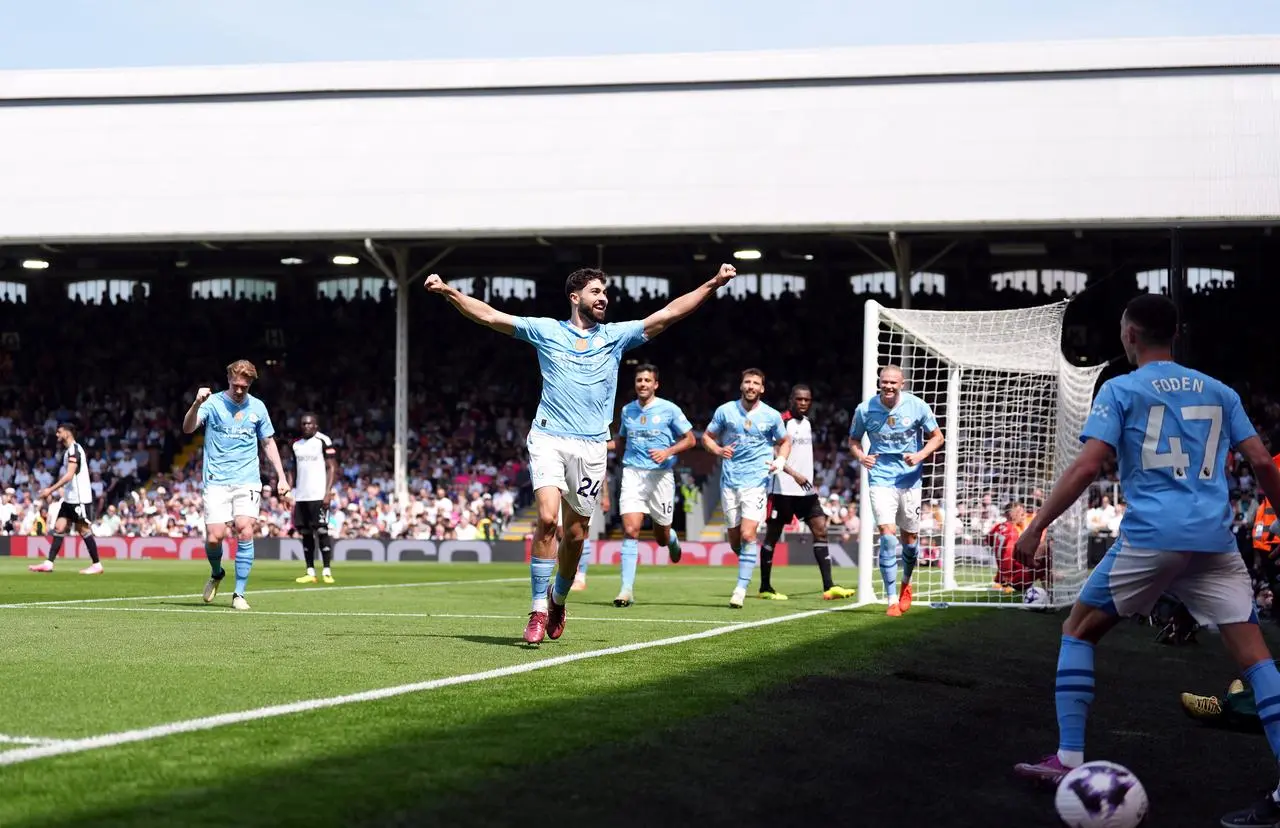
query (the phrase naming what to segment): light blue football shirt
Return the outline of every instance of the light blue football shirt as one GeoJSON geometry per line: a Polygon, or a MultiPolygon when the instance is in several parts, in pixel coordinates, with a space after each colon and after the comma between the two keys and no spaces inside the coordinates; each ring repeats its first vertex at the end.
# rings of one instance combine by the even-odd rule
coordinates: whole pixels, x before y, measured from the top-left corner
{"type": "Polygon", "coordinates": [[[1128,505],[1120,527],[1121,538],[1132,547],[1168,551],[1235,553],[1238,549],[1231,529],[1232,519],[1225,468],[1227,452],[1256,433],[1236,392],[1214,378],[1170,361],[1153,362],[1103,384],[1081,434],[1081,440],[1100,439],[1117,452],[1122,490],[1128,505]]]}
{"type": "Polygon", "coordinates": [[[724,489],[767,488],[770,474],[768,465],[774,456],[774,446],[786,437],[786,429],[780,413],[761,401],[748,412],[740,399],[720,405],[706,429],[722,447],[734,446],[735,452],[731,458],[722,460],[721,484],[724,489]]]}
{"type": "Polygon", "coordinates": [[[211,395],[198,409],[198,423],[205,426],[203,469],[203,485],[262,487],[259,457],[259,442],[274,435],[274,429],[266,408],[261,400],[248,394],[243,403],[236,405],[225,391],[211,395]]]}
{"type": "Polygon", "coordinates": [[[655,397],[650,400],[648,405],[642,407],[637,399],[632,401],[622,408],[618,436],[626,439],[623,466],[643,470],[669,469],[675,466],[677,458],[673,456],[660,465],[654,462],[648,454],[651,449],[667,449],[692,430],[692,425],[679,406],[663,398],[655,397]]]}
{"type": "Polygon", "coordinates": [[[922,468],[918,465],[913,467],[906,463],[904,455],[921,451],[930,433],[939,426],[929,406],[916,395],[900,391],[897,405],[891,410],[886,409],[878,394],[861,403],[855,410],[849,433],[851,439],[860,440],[866,434],[869,438],[869,454],[878,456],[875,464],[868,472],[869,485],[900,488],[912,488],[922,485],[922,468]]]}
{"type": "Polygon", "coordinates": [[[601,324],[585,331],[576,328],[566,321],[532,317],[515,317],[514,336],[535,346],[544,382],[539,405],[531,426],[532,430],[552,435],[607,442],[615,404],[619,365],[624,352],[647,342],[643,321],[601,324]]]}

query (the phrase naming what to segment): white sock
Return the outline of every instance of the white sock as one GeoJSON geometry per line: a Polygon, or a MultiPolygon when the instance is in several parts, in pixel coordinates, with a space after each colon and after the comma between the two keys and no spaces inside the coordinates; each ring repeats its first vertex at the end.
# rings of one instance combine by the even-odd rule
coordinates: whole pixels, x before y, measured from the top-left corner
{"type": "Polygon", "coordinates": [[[537,612],[548,612],[548,602],[547,598],[544,597],[532,600],[532,611],[537,612]]]}
{"type": "Polygon", "coordinates": [[[306,571],[306,575],[314,577],[316,574],[314,567],[307,567],[306,571]]]}
{"type": "Polygon", "coordinates": [[[323,575],[327,577],[331,575],[331,571],[329,567],[324,567],[323,570],[323,575]]]}
{"type": "Polygon", "coordinates": [[[1056,753],[1059,760],[1066,768],[1075,768],[1084,763],[1084,755],[1082,751],[1070,751],[1061,749],[1056,753]]]}

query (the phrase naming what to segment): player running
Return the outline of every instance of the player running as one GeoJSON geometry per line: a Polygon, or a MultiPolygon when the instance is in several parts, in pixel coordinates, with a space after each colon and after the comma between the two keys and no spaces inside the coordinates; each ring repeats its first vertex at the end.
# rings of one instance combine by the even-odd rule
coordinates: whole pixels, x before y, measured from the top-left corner
{"type": "Polygon", "coordinates": [[[636,399],[622,408],[617,439],[625,442],[619,504],[625,535],[621,551],[621,589],[614,601],[615,607],[629,607],[634,601],[634,582],[638,558],[638,541],[645,515],[652,518],[654,541],[667,547],[671,562],[678,563],[682,555],[676,532],[672,528],[675,488],[673,470],[677,456],[695,446],[692,425],[677,405],[655,395],[659,385],[659,372],[655,365],[645,363],[637,367],[634,380],[636,399]]]}
{"type": "Polygon", "coordinates": [[[798,384],[791,389],[789,409],[783,416],[791,447],[786,474],[775,475],[770,482],[770,495],[767,510],[766,533],[761,552],[761,582],[759,598],[774,600],[787,600],[788,596],[773,589],[770,581],[774,551],[784,529],[795,516],[803,519],[813,536],[813,549],[821,574],[824,600],[846,599],[855,595],[855,591],[833,584],[827,532],[828,519],[813,485],[814,471],[812,423],[807,416],[812,404],[812,393],[808,385],[798,384]]]}
{"type": "MultiPolygon", "coordinates": [[[[704,448],[721,459],[721,497],[730,546],[739,558],[738,580],[729,602],[731,608],[742,609],[758,556],[757,527],[765,518],[769,477],[785,469],[792,444],[779,412],[762,402],[765,376],[759,369],[749,368],[741,374],[740,399],[720,405],[703,435],[704,448]]],[[[787,470],[794,477],[796,472],[787,470]]]]}
{"type": "Polygon", "coordinates": [[[317,579],[314,565],[317,549],[321,552],[323,566],[321,576],[325,584],[335,583],[331,570],[332,543],[328,530],[328,514],[338,474],[337,452],[330,438],[319,430],[315,413],[305,413],[300,420],[301,436],[292,446],[295,461],[294,494],[294,526],[301,536],[307,573],[294,580],[300,584],[315,584],[317,579]]]}
{"type": "Polygon", "coordinates": [[[469,320],[530,343],[537,350],[543,381],[541,399],[529,432],[530,473],[538,510],[531,567],[533,605],[523,639],[532,645],[562,636],[566,620],[565,604],[578,566],[589,519],[599,499],[607,462],[607,445],[615,400],[619,364],[624,352],[643,344],[695,310],[737,274],[733,265],[723,263],[715,276],[641,321],[605,324],[607,305],[607,274],[597,269],[580,269],[571,273],[564,285],[570,308],[569,320],[512,316],[458,290],[433,273],[425,281],[426,290],[442,295],[469,320]],[[562,502],[570,507],[564,511],[564,540],[559,543],[558,570],[552,583],[552,571],[557,565],[556,515],[562,513],[562,502]]]}
{"type": "Polygon", "coordinates": [[[53,529],[53,536],[47,560],[28,567],[31,572],[47,573],[54,571],[54,561],[60,551],[69,528],[74,528],[81,537],[92,562],[90,566],[80,570],[80,574],[89,575],[102,574],[104,570],[100,562],[96,541],[91,526],[93,519],[93,496],[88,465],[84,451],[75,438],[75,425],[63,423],[56,428],[55,437],[63,449],[63,466],[61,475],[52,485],[39,491],[38,498],[47,499],[53,492],[63,489],[62,499],[53,529]]]}
{"type": "Polygon", "coordinates": [[[215,395],[209,387],[201,387],[184,417],[182,430],[188,435],[205,425],[204,455],[202,466],[202,491],[206,529],[205,551],[211,567],[211,576],[204,587],[203,600],[208,604],[214,600],[225,572],[221,565],[223,542],[229,534],[228,526],[233,525],[237,544],[235,559],[235,590],[232,597],[232,608],[247,611],[250,607],[244,596],[254,557],[254,544],[262,487],[258,450],[261,445],[276,475],[278,496],[285,499],[291,490],[284,473],[278,448],[273,440],[274,430],[265,404],[247,392],[258,376],[255,366],[247,360],[238,360],[227,367],[228,389],[215,395]]]}
{"type": "Polygon", "coordinates": [[[898,366],[890,364],[879,369],[879,393],[857,406],[851,423],[849,445],[854,458],[867,469],[871,507],[879,533],[879,564],[888,604],[887,615],[895,618],[910,609],[912,599],[911,578],[919,556],[918,540],[921,501],[922,465],[945,441],[931,408],[923,400],[903,390],[905,376],[898,366]],[[902,536],[903,579],[901,589],[895,597],[899,540],[899,530],[902,536]],[[869,451],[863,449],[861,442],[865,434],[869,439],[869,451]]]}
{"type": "MultiPolygon", "coordinates": [[[[1259,485],[1272,503],[1280,499],[1280,474],[1244,411],[1238,394],[1214,378],[1172,362],[1172,346],[1178,323],[1176,308],[1167,297],[1148,293],[1129,301],[1121,321],[1121,338],[1127,357],[1137,370],[1103,384],[1081,434],[1084,446],[1015,546],[1022,563],[1032,564],[1041,532],[1081,496],[1106,462],[1118,459],[1121,485],[1128,504],[1117,541],[1088,579],[1062,630],[1055,695],[1059,735],[1058,753],[1014,768],[1021,776],[1055,782],[1084,761],[1086,719],[1094,697],[1094,648],[1121,618],[1147,614],[1166,591],[1183,603],[1200,624],[1217,624],[1223,643],[1256,694],[1256,702],[1272,752],[1280,760],[1280,677],[1257,623],[1250,579],[1233,534],[1225,466],[1228,449],[1238,449],[1252,466],[1259,485]]],[[[1225,815],[1220,824],[1242,828],[1280,825],[1279,789],[1252,808],[1225,815]]]]}

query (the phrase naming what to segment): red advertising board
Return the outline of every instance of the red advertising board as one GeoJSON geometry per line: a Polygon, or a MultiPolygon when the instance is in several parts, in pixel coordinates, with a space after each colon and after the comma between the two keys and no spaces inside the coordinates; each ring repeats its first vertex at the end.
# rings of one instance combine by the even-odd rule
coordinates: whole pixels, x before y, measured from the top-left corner
{"type": "MultiPolygon", "coordinates": [[[[682,556],[679,565],[737,566],[737,556],[727,542],[706,543],[689,541],[681,541],[682,556]]],[[[614,540],[598,540],[591,543],[590,564],[615,565],[619,563],[622,541],[614,540]]],[[[671,565],[667,548],[650,541],[639,541],[638,561],[641,566],[671,565]]],[[[781,541],[775,548],[773,562],[774,566],[785,566],[789,564],[787,544],[781,541]]],[[[525,556],[527,562],[532,557],[532,540],[527,538],[525,542],[525,556]]]]}

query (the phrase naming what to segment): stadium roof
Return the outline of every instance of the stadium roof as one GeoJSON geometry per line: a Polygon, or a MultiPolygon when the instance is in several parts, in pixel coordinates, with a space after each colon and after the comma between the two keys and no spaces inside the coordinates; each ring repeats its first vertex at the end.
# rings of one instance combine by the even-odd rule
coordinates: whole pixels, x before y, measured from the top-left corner
{"type": "Polygon", "coordinates": [[[751,232],[830,232],[1273,223],[1280,212],[1280,38],[1248,37],[554,59],[15,72],[0,72],[0,130],[7,144],[0,165],[0,242],[76,242],[384,238],[446,239],[751,232]]]}

